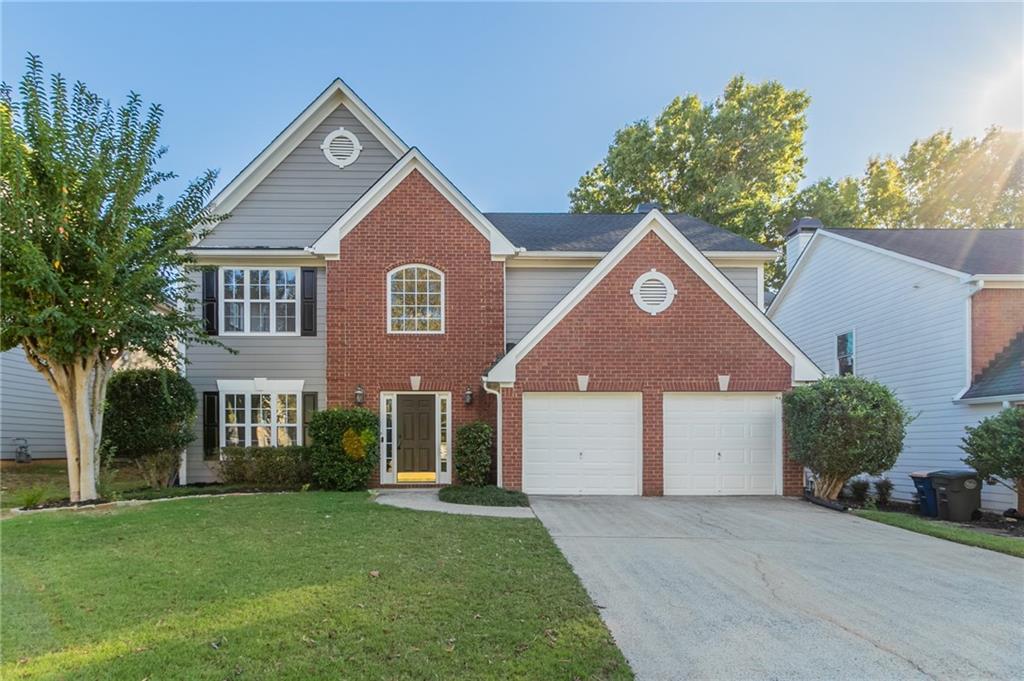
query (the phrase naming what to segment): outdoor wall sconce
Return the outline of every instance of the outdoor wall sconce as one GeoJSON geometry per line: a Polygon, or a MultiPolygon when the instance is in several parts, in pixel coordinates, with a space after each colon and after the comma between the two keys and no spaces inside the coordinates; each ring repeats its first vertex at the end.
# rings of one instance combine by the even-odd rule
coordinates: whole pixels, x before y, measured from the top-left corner
{"type": "Polygon", "coordinates": [[[365,399],[365,391],[362,385],[358,385],[354,392],[354,401],[357,406],[363,406],[365,399]]]}
{"type": "Polygon", "coordinates": [[[468,405],[472,404],[473,398],[473,391],[471,386],[467,386],[465,390],[463,395],[464,403],[468,405]]]}

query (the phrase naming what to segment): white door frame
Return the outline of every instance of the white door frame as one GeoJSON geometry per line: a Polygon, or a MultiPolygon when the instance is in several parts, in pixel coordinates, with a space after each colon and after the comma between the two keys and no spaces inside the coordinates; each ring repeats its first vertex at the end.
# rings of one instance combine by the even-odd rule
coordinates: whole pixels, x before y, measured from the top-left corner
{"type": "Polygon", "coordinates": [[[436,483],[441,484],[450,484],[453,464],[452,451],[452,430],[451,426],[452,392],[439,391],[383,391],[379,397],[380,469],[380,484],[404,484],[397,482],[397,451],[395,446],[397,437],[397,398],[402,395],[433,395],[435,411],[435,463],[436,483]],[[390,428],[388,422],[389,416],[391,420],[390,428]],[[391,465],[388,471],[389,460],[391,465]]]}

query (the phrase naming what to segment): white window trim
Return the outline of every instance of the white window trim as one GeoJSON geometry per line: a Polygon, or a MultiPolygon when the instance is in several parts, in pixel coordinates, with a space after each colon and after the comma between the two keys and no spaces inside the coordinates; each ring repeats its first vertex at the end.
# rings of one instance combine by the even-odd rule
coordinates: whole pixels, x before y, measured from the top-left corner
{"type": "Polygon", "coordinates": [[[277,447],[277,396],[282,395],[296,395],[296,445],[300,445],[304,442],[303,435],[303,410],[302,397],[304,380],[269,380],[265,378],[256,378],[249,380],[217,380],[219,395],[219,441],[221,449],[226,447],[226,434],[227,422],[225,417],[226,401],[225,396],[231,394],[242,394],[246,396],[244,408],[245,421],[237,425],[243,429],[244,447],[256,446],[250,442],[252,394],[271,394],[271,447],[277,447]]]}
{"type": "Polygon", "coordinates": [[[832,338],[832,343],[834,355],[835,375],[840,377],[840,368],[838,347],[837,342],[840,337],[847,334],[851,336],[853,347],[853,351],[850,356],[853,364],[853,372],[849,375],[858,376],[857,347],[857,337],[856,330],[852,328],[834,334],[832,338]]]}
{"type": "Polygon", "coordinates": [[[387,333],[393,335],[441,335],[445,334],[447,315],[445,285],[445,274],[440,270],[424,263],[407,263],[388,271],[386,275],[386,313],[385,324],[387,333]],[[392,278],[397,273],[408,268],[422,268],[430,271],[440,276],[441,316],[441,330],[430,331],[408,330],[394,330],[391,325],[392,315],[392,278]]]}
{"type": "Polygon", "coordinates": [[[299,336],[301,331],[301,268],[264,266],[240,265],[238,266],[222,266],[218,268],[218,327],[220,336],[299,336]],[[270,305],[269,332],[250,332],[250,303],[249,272],[253,270],[268,270],[270,274],[270,284],[271,296],[267,301],[270,305]],[[224,289],[224,270],[241,270],[245,273],[243,280],[243,299],[231,299],[231,302],[243,302],[244,331],[225,331],[224,318],[225,300],[224,289]],[[276,275],[277,271],[286,271],[294,273],[296,294],[294,301],[279,301],[283,302],[295,302],[295,331],[276,332],[276,303],[279,302],[276,297],[276,275]]]}

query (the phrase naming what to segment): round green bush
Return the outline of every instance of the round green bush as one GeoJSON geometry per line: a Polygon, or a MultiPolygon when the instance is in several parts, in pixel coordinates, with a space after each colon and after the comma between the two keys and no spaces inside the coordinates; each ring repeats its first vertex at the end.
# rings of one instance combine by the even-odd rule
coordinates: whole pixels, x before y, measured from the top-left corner
{"type": "Polygon", "coordinates": [[[854,376],[824,378],[815,383],[795,388],[784,396],[784,425],[789,457],[810,469],[815,477],[815,495],[828,499],[835,499],[848,479],[862,473],[879,475],[893,466],[902,449],[906,429],[912,419],[901,403],[887,387],[877,382],[854,376]]]}
{"type": "Polygon", "coordinates": [[[313,443],[311,449],[312,474],[317,485],[325,489],[346,490],[365,489],[379,459],[379,431],[378,416],[366,408],[341,409],[335,408],[317,412],[311,417],[308,428],[313,443]]]}
{"type": "Polygon", "coordinates": [[[193,426],[197,410],[197,399],[194,389],[184,376],[168,369],[132,369],[115,372],[109,380],[104,414],[102,451],[105,459],[113,456],[131,460],[153,487],[169,485],[177,470],[180,452],[194,439],[193,426]]]}
{"type": "Polygon", "coordinates": [[[456,433],[454,463],[459,483],[463,485],[474,486],[483,486],[488,484],[491,468],[491,456],[493,445],[493,430],[490,425],[482,421],[476,421],[459,427],[456,433]]]}
{"type": "Polygon", "coordinates": [[[977,471],[981,476],[998,478],[1009,482],[1006,486],[1019,492],[1024,484],[1024,407],[1009,407],[997,414],[983,420],[976,426],[968,426],[961,447],[967,455],[963,461],[977,471]]]}

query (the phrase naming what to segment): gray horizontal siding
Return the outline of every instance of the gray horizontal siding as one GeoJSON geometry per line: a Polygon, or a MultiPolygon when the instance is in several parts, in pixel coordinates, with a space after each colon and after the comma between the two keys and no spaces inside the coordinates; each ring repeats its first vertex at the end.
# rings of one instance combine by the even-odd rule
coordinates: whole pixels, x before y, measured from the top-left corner
{"type": "MultiPolygon", "coordinates": [[[[590,270],[585,268],[507,268],[506,275],[506,342],[515,343],[522,339],[590,270]]],[[[757,305],[757,269],[748,267],[726,267],[719,269],[751,300],[757,305]]]]}
{"type": "MultiPolygon", "coordinates": [[[[326,270],[320,267],[317,274],[317,336],[263,336],[247,337],[225,336],[218,340],[239,352],[235,356],[221,348],[203,345],[189,346],[186,374],[201,401],[203,391],[217,391],[217,380],[265,378],[273,380],[304,380],[304,392],[319,392],[319,403],[322,408],[326,403],[326,270]]],[[[195,428],[196,438],[188,449],[188,482],[203,482],[215,479],[215,473],[203,459],[202,416],[200,412],[195,428]]]]}
{"type": "Polygon", "coordinates": [[[757,306],[758,301],[758,285],[757,268],[751,267],[719,267],[720,271],[734,284],[757,306]]]}
{"type": "Polygon", "coordinates": [[[263,246],[276,247],[309,245],[318,237],[396,161],[395,157],[343,106],[339,106],[268,175],[231,213],[231,217],[219,224],[199,245],[205,247],[230,247],[263,246]],[[320,146],[327,134],[341,126],[355,134],[363,146],[356,163],[340,169],[326,160],[320,146]]]}
{"type": "Polygon", "coordinates": [[[65,458],[65,444],[62,412],[58,400],[42,375],[29,364],[22,349],[17,347],[0,354],[0,453],[3,459],[14,459],[16,446],[12,438],[22,437],[28,439],[33,458],[65,458]]]}
{"type": "Polygon", "coordinates": [[[506,273],[506,342],[511,343],[517,342],[551,310],[587,273],[590,269],[578,268],[507,268],[506,273]]]}

